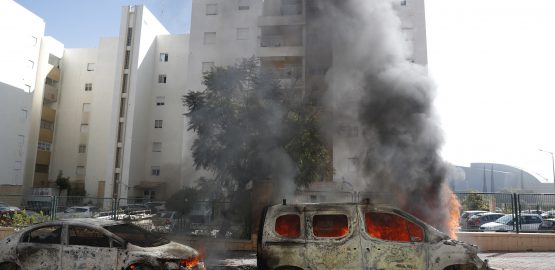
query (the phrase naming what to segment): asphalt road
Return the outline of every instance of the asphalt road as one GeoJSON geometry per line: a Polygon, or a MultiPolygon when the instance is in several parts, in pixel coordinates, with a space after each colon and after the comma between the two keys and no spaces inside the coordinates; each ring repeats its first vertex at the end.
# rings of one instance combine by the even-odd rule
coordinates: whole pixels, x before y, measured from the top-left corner
{"type": "MultiPolygon", "coordinates": [[[[555,252],[524,252],[522,253],[480,253],[479,257],[483,259],[487,259],[491,268],[498,270],[522,270],[526,269],[543,270],[551,270],[555,269],[555,252]]],[[[207,270],[256,270],[256,253],[252,252],[223,252],[221,253],[212,253],[206,260],[207,270]]]]}

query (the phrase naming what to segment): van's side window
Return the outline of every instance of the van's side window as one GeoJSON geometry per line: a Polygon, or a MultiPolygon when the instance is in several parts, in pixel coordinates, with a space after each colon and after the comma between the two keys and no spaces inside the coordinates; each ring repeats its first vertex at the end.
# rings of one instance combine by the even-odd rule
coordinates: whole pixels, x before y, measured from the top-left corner
{"type": "Polygon", "coordinates": [[[348,219],[346,215],[342,215],[315,215],[313,218],[313,232],[314,236],[319,237],[340,237],[344,236],[349,232],[348,219]]]}
{"type": "Polygon", "coordinates": [[[402,217],[391,213],[371,212],[367,212],[365,215],[365,220],[366,232],[372,237],[384,240],[404,242],[422,242],[424,238],[424,233],[421,227],[402,217]]]}
{"type": "Polygon", "coordinates": [[[277,218],[275,224],[275,232],[281,236],[291,238],[297,238],[299,237],[301,232],[300,229],[300,219],[299,215],[291,214],[286,214],[288,215],[283,215],[277,218]]]}

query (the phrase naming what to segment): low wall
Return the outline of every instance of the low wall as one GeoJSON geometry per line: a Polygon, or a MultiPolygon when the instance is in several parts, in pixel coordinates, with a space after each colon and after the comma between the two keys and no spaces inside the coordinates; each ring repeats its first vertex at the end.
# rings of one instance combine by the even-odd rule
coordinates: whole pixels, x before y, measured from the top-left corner
{"type": "Polygon", "coordinates": [[[510,232],[459,232],[457,235],[459,240],[476,245],[479,247],[480,252],[515,252],[538,251],[555,251],[555,233],[520,233],[518,234],[510,232]]]}
{"type": "Polygon", "coordinates": [[[2,239],[8,236],[9,236],[15,232],[14,228],[10,227],[0,227],[0,239],[2,239]]]}

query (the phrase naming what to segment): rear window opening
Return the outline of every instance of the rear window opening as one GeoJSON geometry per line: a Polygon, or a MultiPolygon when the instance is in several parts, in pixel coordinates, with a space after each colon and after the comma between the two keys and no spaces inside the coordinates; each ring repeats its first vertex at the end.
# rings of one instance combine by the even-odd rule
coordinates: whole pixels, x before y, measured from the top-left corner
{"type": "Polygon", "coordinates": [[[279,217],[276,219],[275,228],[276,233],[280,235],[281,236],[291,238],[298,238],[300,235],[300,217],[297,215],[293,214],[289,214],[287,215],[283,215],[279,217]]]}
{"type": "Polygon", "coordinates": [[[424,238],[424,233],[421,227],[410,221],[400,216],[391,213],[369,212],[365,214],[365,219],[366,231],[371,237],[389,241],[410,242],[422,242],[424,238]]]}
{"type": "Polygon", "coordinates": [[[349,232],[348,219],[346,215],[315,215],[313,218],[313,232],[314,236],[319,237],[340,237],[345,236],[349,232]]]}

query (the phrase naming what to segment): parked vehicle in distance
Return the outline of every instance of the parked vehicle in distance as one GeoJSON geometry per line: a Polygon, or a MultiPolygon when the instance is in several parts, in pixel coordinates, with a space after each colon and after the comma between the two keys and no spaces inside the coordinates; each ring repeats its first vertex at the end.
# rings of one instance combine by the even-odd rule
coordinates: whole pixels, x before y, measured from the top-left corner
{"type": "Polygon", "coordinates": [[[555,218],[555,210],[548,210],[550,211],[546,211],[541,214],[542,218],[547,219],[551,218],[555,218]]]}
{"type": "Polygon", "coordinates": [[[159,232],[163,232],[167,233],[173,231],[174,228],[177,222],[177,212],[173,211],[166,211],[164,212],[160,212],[155,215],[152,219],[154,230],[159,232]]]}
{"type": "Polygon", "coordinates": [[[150,209],[152,213],[157,213],[162,211],[166,211],[166,207],[165,206],[166,202],[162,201],[155,201],[153,202],[149,202],[145,204],[146,207],[150,209]]]}
{"type": "Polygon", "coordinates": [[[551,219],[544,219],[542,223],[540,225],[538,229],[538,230],[543,231],[548,231],[555,232],[555,219],[553,218],[551,219]]]}
{"type": "Polygon", "coordinates": [[[472,216],[467,220],[466,224],[465,229],[470,230],[477,230],[481,227],[480,226],[490,222],[496,221],[498,219],[506,215],[502,213],[484,212],[486,213],[479,213],[472,216]]]}
{"type": "Polygon", "coordinates": [[[460,216],[459,221],[459,225],[463,230],[466,226],[467,220],[472,216],[479,213],[485,213],[489,211],[479,210],[470,210],[468,211],[463,211],[460,216]]]}
{"type": "Polygon", "coordinates": [[[98,212],[98,208],[95,206],[74,206],[67,208],[62,212],[57,214],[57,217],[61,219],[74,218],[87,218],[94,217],[98,212]]]}
{"type": "MultiPolygon", "coordinates": [[[[492,222],[490,222],[480,226],[480,231],[510,231],[515,230],[516,225],[514,222],[514,218],[512,214],[508,214],[492,222]]],[[[534,214],[520,214],[520,230],[525,231],[537,231],[539,227],[543,220],[540,215],[534,214]]]]}
{"type": "Polygon", "coordinates": [[[458,269],[487,269],[487,265],[477,255],[478,247],[455,240],[413,216],[399,209],[390,206],[361,203],[312,203],[308,204],[288,204],[269,206],[262,214],[257,247],[257,267],[262,270],[292,269],[299,270],[317,269],[321,270],[352,269],[408,269],[431,270],[458,269]]]}
{"type": "Polygon", "coordinates": [[[177,269],[204,270],[204,264],[199,256],[199,252],[188,246],[169,241],[157,234],[150,232],[132,224],[117,221],[97,219],[73,219],[68,220],[48,222],[28,227],[0,241],[0,269],[97,269],[101,270],[114,269],[144,269],[177,269]]]}

